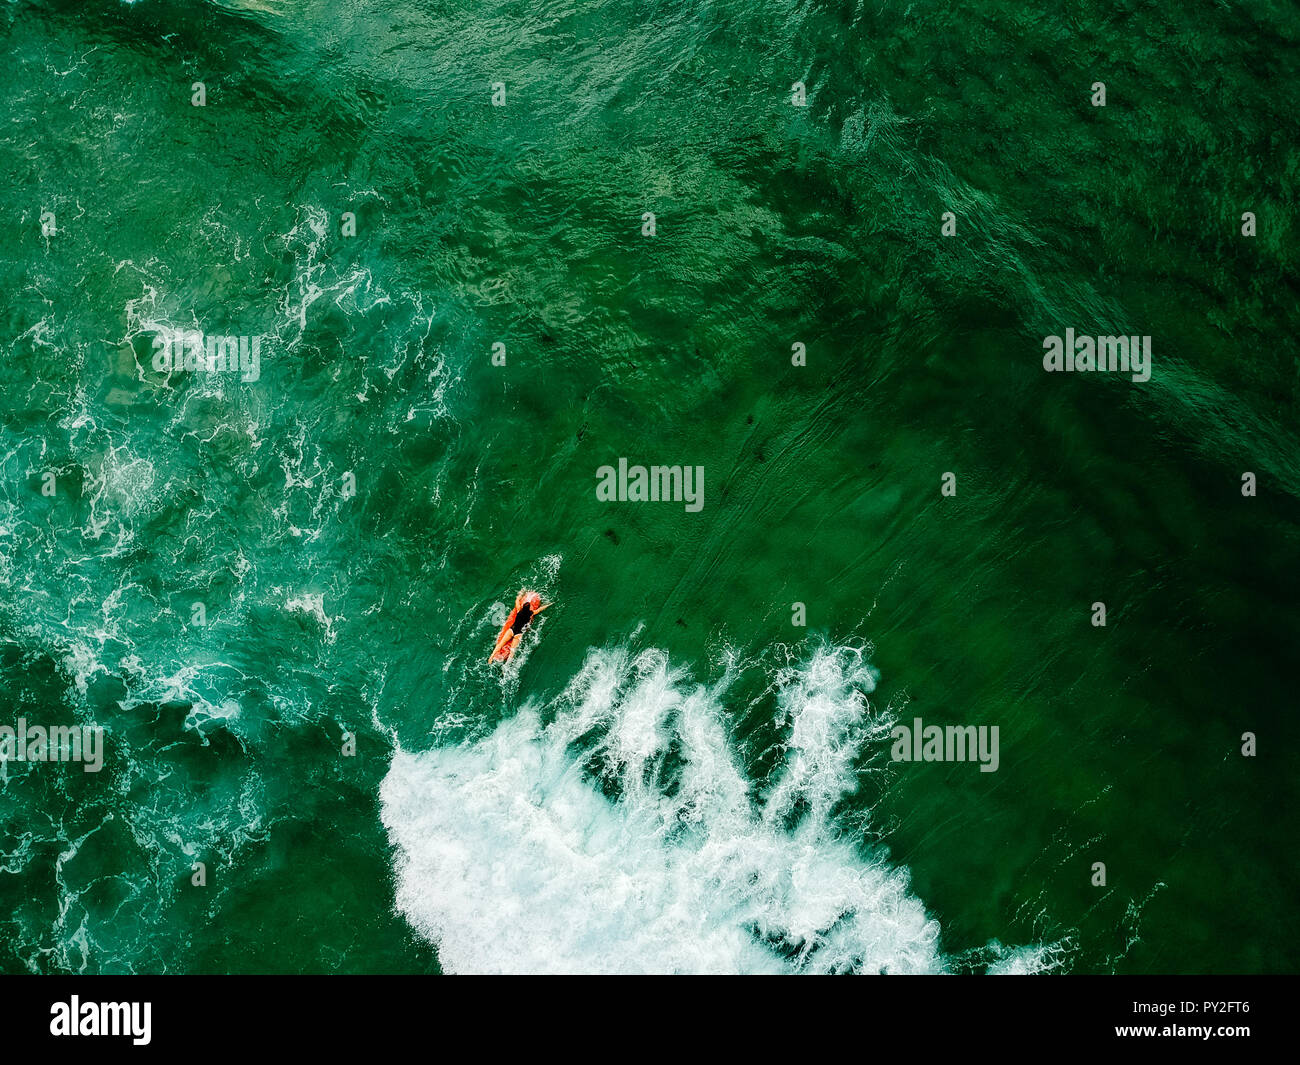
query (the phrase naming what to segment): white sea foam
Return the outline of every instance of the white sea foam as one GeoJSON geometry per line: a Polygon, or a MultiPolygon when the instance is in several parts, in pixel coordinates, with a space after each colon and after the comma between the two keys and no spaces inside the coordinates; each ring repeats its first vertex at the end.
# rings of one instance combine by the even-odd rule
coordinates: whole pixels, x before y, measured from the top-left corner
{"type": "Polygon", "coordinates": [[[839,800],[855,790],[866,743],[888,723],[866,703],[876,675],[860,653],[843,648],[819,650],[809,661],[778,673],[773,685],[788,728],[783,760],[761,791],[750,782],[729,738],[725,682],[712,689],[694,683],[659,651],[594,650],[564,693],[549,707],[527,706],[488,735],[455,747],[416,753],[398,750],[381,789],[382,819],[397,850],[397,906],[415,928],[437,944],[442,965],[451,972],[943,972],[953,967],[939,950],[939,926],[909,889],[907,871],[869,854],[832,813],[839,800]]]}
{"type": "Polygon", "coordinates": [[[1067,963],[1072,942],[1068,939],[1048,944],[1032,944],[1015,948],[1005,948],[994,939],[985,951],[993,956],[985,972],[991,975],[1025,975],[1044,974],[1062,970],[1067,963]]]}
{"type": "Polygon", "coordinates": [[[289,598],[284,604],[284,609],[289,612],[301,613],[311,618],[322,627],[326,643],[333,643],[337,636],[334,627],[335,622],[346,618],[331,618],[326,612],[324,606],[324,593],[313,593],[305,592],[289,598]]]}

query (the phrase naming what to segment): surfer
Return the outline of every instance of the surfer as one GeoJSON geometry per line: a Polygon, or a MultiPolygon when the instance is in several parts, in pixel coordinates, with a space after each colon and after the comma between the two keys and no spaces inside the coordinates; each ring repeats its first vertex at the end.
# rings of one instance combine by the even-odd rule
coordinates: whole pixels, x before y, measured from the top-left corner
{"type": "Polygon", "coordinates": [[[490,657],[489,662],[509,660],[521,638],[535,616],[552,604],[543,604],[538,594],[525,589],[520,592],[513,608],[498,636],[494,650],[490,657]]]}

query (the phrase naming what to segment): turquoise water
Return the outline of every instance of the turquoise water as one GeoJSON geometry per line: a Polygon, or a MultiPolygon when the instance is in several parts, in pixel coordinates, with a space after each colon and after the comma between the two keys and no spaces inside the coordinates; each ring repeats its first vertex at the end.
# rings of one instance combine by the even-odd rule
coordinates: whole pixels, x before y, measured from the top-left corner
{"type": "Polygon", "coordinates": [[[1297,590],[1297,15],[1289,4],[1201,7],[732,3],[139,3],[4,4],[7,74],[0,156],[12,217],[0,264],[5,313],[0,450],[0,720],[103,726],[105,767],[8,763],[0,780],[0,972],[809,971],[1271,972],[1295,970],[1294,606],[1297,590]],[[1043,372],[1044,336],[1150,335],[1152,378],[1043,372]],[[153,343],[173,330],[261,339],[258,374],[156,371],[153,343]],[[598,500],[596,471],[617,462],[703,467],[704,504],[598,500]],[[892,725],[998,726],[1000,763],[891,761],[892,725]],[[504,672],[484,663],[509,604],[524,585],[555,601],[504,672]]]}

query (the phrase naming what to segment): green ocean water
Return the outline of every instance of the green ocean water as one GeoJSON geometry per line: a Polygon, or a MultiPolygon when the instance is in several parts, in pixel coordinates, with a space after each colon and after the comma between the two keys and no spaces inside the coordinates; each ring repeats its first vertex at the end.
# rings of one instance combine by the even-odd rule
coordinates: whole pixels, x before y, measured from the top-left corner
{"type": "Polygon", "coordinates": [[[106,731],[104,768],[8,762],[0,775],[0,972],[807,971],[1277,972],[1296,970],[1296,722],[1300,276],[1296,254],[1300,15],[1293,4],[761,3],[155,2],[0,5],[5,58],[0,160],[9,215],[0,252],[0,723],[97,724],[106,731]],[[155,371],[152,341],[166,328],[262,338],[259,376],[155,371]],[[1043,338],[1065,332],[1151,336],[1152,376],[1043,372],[1043,338]],[[597,469],[618,462],[704,467],[704,506],[596,499],[597,469]],[[998,726],[1000,763],[890,762],[891,725],[998,726]],[[505,672],[483,662],[521,586],[555,601],[505,672]]]}

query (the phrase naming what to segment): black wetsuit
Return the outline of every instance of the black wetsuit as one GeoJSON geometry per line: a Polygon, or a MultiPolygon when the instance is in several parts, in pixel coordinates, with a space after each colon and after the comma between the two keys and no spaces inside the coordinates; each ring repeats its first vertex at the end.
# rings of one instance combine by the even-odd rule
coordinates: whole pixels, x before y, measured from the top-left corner
{"type": "Polygon", "coordinates": [[[519,609],[511,626],[512,633],[521,633],[530,621],[534,611],[526,601],[519,609]]]}

